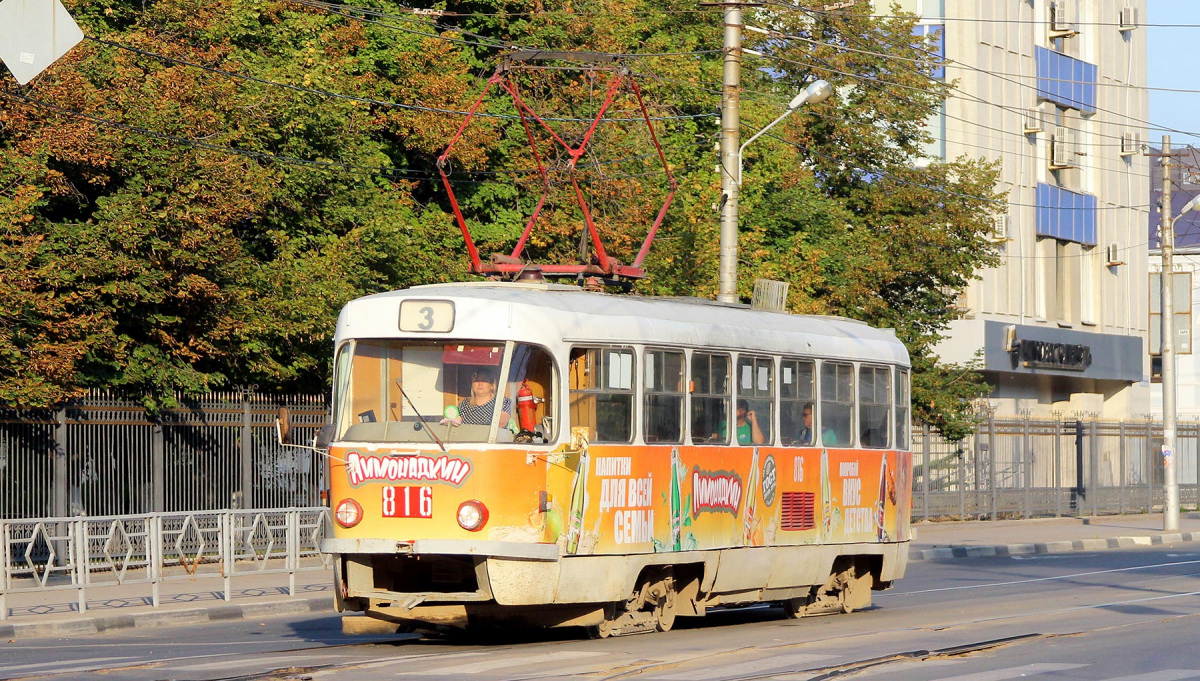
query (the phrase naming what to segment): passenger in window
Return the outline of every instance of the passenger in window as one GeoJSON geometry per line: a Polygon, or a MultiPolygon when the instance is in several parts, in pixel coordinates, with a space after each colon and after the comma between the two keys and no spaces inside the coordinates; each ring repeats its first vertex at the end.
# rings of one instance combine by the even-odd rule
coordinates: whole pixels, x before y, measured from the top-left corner
{"type": "MultiPolygon", "coordinates": [[[[496,371],[489,369],[478,369],[471,376],[471,396],[461,401],[458,406],[460,418],[464,424],[485,425],[490,425],[495,406],[496,396],[496,371]]],[[[507,426],[511,412],[511,399],[504,396],[499,425],[502,429],[507,426]]]]}
{"type": "MultiPolygon", "coordinates": [[[[749,409],[748,402],[744,399],[738,399],[736,409],[736,423],[737,443],[741,445],[758,444],[763,444],[765,439],[754,411],[749,409]]],[[[724,440],[726,436],[725,429],[725,422],[721,421],[720,434],[714,436],[724,440]]]]}
{"type": "Polygon", "coordinates": [[[803,424],[799,432],[797,440],[799,444],[808,445],[813,444],[813,429],[812,425],[813,413],[813,408],[811,404],[805,404],[802,409],[802,418],[803,424]]]}

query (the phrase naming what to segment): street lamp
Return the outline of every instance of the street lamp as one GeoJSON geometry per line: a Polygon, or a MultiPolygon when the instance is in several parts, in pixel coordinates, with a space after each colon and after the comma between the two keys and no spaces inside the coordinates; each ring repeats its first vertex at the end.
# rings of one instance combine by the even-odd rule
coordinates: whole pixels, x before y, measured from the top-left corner
{"type": "Polygon", "coordinates": [[[806,89],[791,100],[786,111],[740,146],[738,150],[738,175],[737,182],[740,187],[742,183],[742,158],[744,150],[749,144],[757,139],[801,107],[810,103],[816,104],[825,101],[833,92],[832,86],[826,80],[817,80],[809,85],[806,89]]]}
{"type": "Polygon", "coordinates": [[[746,146],[806,103],[816,103],[826,100],[832,93],[832,87],[824,80],[815,81],[789,103],[788,110],[740,146],[740,109],[738,91],[740,80],[740,10],[727,10],[726,27],[726,59],[723,92],[721,157],[724,170],[721,177],[722,200],[721,209],[719,272],[719,289],[717,300],[728,303],[737,303],[737,249],[739,201],[739,190],[742,180],[742,152],[746,146]],[[738,170],[736,178],[729,170],[735,163],[738,170]]]}

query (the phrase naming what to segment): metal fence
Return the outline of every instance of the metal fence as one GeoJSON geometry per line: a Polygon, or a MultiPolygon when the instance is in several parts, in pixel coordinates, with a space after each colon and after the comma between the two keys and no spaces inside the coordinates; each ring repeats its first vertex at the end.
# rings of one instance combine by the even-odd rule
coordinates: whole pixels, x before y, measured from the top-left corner
{"type": "MultiPolygon", "coordinates": [[[[974,434],[960,442],[949,442],[927,426],[914,427],[913,519],[987,519],[1116,514],[1150,512],[1163,506],[1162,423],[1147,421],[1110,421],[1002,419],[987,416],[974,434]]],[[[1200,442],[1200,423],[1182,423],[1177,426],[1175,455],[1181,507],[1194,507],[1200,497],[1197,458],[1200,442]]]]}
{"type": "MultiPolygon", "coordinates": [[[[289,410],[294,442],[308,442],[329,417],[325,397],[303,396],[280,399],[249,393],[212,394],[150,419],[138,403],[106,394],[93,395],[61,410],[0,411],[0,518],[17,519],[56,517],[108,516],[264,508],[321,506],[323,463],[309,450],[278,446],[273,425],[280,406],[289,410]]],[[[1150,421],[1044,420],[985,417],[975,433],[961,442],[949,442],[928,426],[914,425],[912,446],[914,454],[913,518],[999,518],[1148,512],[1163,504],[1162,424],[1150,421]]],[[[1181,504],[1194,507],[1199,497],[1197,457],[1200,423],[1181,423],[1177,429],[1176,458],[1181,504]]]]}
{"type": "Polygon", "coordinates": [[[250,393],[218,393],[181,403],[181,408],[163,411],[152,419],[136,401],[98,393],[57,410],[17,410],[0,408],[0,519],[82,516],[105,516],[232,509],[320,506],[323,465],[311,451],[277,445],[274,424],[280,406],[289,410],[294,442],[308,442],[329,416],[324,396],[291,396],[283,400],[250,393]]]}
{"type": "Polygon", "coordinates": [[[329,514],[326,508],[276,509],[17,520],[0,520],[0,619],[8,618],[8,595],[39,591],[70,590],[76,593],[79,613],[86,610],[88,589],[116,585],[140,585],[149,589],[152,605],[160,605],[160,586],[166,582],[216,576],[223,578],[224,600],[230,601],[234,579],[249,574],[287,575],[290,595],[295,595],[297,572],[329,569],[329,557],[319,552],[320,541],[328,534],[329,514]]]}

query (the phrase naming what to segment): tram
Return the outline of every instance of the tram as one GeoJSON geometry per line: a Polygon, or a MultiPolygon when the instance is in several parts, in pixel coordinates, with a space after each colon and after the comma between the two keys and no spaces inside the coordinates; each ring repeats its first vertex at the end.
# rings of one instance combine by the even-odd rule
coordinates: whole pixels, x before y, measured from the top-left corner
{"type": "Polygon", "coordinates": [[[332,426],[326,434],[328,491],[334,526],[321,548],[334,558],[338,610],[364,613],[387,627],[484,625],[581,626],[597,637],[671,628],[677,616],[702,616],[711,607],[780,602],[789,617],[860,609],[905,573],[911,501],[909,356],[893,332],[842,318],[794,315],[698,299],[610,295],[563,284],[474,282],[417,287],[360,298],[343,307],[336,328],[332,426]]]}

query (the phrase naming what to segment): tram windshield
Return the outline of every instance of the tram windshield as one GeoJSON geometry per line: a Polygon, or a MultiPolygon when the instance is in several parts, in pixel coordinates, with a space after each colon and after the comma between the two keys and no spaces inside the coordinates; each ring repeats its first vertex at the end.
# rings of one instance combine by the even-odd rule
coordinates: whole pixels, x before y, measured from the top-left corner
{"type": "Polygon", "coordinates": [[[505,442],[544,443],[553,440],[554,364],[548,350],[528,344],[469,341],[431,342],[389,339],[364,339],[347,342],[339,350],[336,363],[334,404],[337,439],[358,442],[421,444],[505,442]],[[518,410],[519,394],[527,387],[526,409],[518,410]]]}

